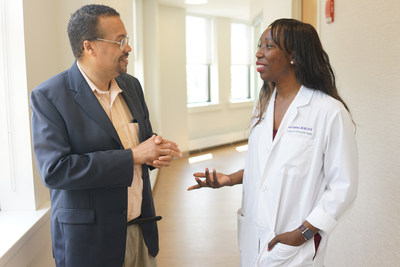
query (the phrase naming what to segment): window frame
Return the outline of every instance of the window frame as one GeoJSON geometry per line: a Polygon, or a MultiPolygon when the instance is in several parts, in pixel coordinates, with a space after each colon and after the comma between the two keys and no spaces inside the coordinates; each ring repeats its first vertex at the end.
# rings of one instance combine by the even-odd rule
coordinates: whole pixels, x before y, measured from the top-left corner
{"type": "MultiPolygon", "coordinates": [[[[252,38],[253,42],[252,47],[254,49],[253,54],[255,55],[258,50],[258,43],[261,36],[263,32],[263,20],[261,15],[260,15],[253,21],[252,26],[252,38]]],[[[254,56],[253,60],[252,75],[253,75],[252,82],[253,96],[255,103],[258,99],[258,96],[260,91],[263,84],[263,82],[258,72],[257,71],[256,67],[254,67],[256,62],[256,58],[254,56]]]]}
{"type": "Polygon", "coordinates": [[[239,102],[248,101],[252,99],[251,86],[251,65],[239,64],[231,64],[231,88],[230,95],[231,93],[230,101],[233,102],[239,102]],[[233,88],[232,84],[233,82],[232,67],[236,67],[234,66],[244,66],[246,67],[247,75],[247,82],[246,80],[247,87],[246,94],[247,96],[243,98],[233,98],[233,94],[232,90],[233,88]]]}
{"type": "Polygon", "coordinates": [[[232,20],[230,30],[231,28],[231,78],[230,101],[233,102],[242,102],[249,101],[253,99],[252,88],[251,90],[252,80],[252,73],[251,68],[252,70],[253,61],[251,56],[252,50],[251,48],[252,44],[252,34],[253,30],[252,29],[253,27],[249,23],[235,20],[232,20]],[[247,36],[249,41],[248,50],[248,56],[247,54],[248,59],[238,63],[234,63],[232,62],[237,61],[233,59],[232,47],[233,46],[232,39],[232,25],[234,24],[240,24],[246,26],[247,30],[247,36]],[[233,82],[232,67],[235,66],[247,66],[247,80],[246,84],[247,84],[246,94],[247,96],[243,98],[233,98],[233,82]]]}
{"type": "MultiPolygon", "coordinates": [[[[187,101],[187,105],[196,105],[208,103],[211,103],[211,64],[186,64],[186,77],[188,77],[188,66],[202,66],[207,68],[207,73],[206,92],[207,94],[206,99],[208,100],[204,101],[197,101],[189,102],[188,98],[187,101]]],[[[187,80],[187,82],[187,88],[189,85],[187,80]]],[[[189,91],[189,88],[186,89],[189,91]]],[[[186,93],[189,95],[189,92],[186,93]]]]}
{"type": "Polygon", "coordinates": [[[213,73],[214,49],[213,45],[214,41],[214,20],[212,17],[195,14],[187,13],[185,17],[186,35],[187,36],[188,29],[187,28],[188,26],[187,21],[188,17],[200,18],[206,20],[206,28],[205,30],[206,34],[205,38],[209,41],[204,42],[207,44],[206,51],[206,57],[202,63],[198,62],[190,62],[188,54],[188,43],[186,38],[186,81],[187,93],[190,90],[188,80],[188,66],[203,66],[207,67],[207,71],[206,94],[207,94],[206,101],[195,101],[189,102],[189,99],[187,99],[187,106],[190,107],[202,105],[207,105],[211,104],[216,101],[213,96],[213,73]]]}

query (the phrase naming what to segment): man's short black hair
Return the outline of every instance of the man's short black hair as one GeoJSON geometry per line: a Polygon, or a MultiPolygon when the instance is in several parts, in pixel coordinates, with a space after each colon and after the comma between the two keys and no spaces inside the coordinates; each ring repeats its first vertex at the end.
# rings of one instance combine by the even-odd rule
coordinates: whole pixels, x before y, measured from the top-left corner
{"type": "Polygon", "coordinates": [[[98,19],[99,16],[120,16],[118,12],[114,9],[110,7],[103,5],[92,4],[90,5],[86,5],[77,10],[74,14],[72,14],[69,22],[67,30],[72,50],[76,60],[82,56],[83,49],[83,42],[86,40],[93,40],[102,37],[97,27],[98,19]]]}

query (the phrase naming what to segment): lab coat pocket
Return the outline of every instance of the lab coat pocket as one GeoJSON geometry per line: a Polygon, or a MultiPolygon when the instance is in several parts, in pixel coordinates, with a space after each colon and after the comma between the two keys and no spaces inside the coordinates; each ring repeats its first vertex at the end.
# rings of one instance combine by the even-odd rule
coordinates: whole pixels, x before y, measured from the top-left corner
{"type": "MultiPolygon", "coordinates": [[[[286,260],[293,257],[294,256],[300,251],[301,247],[302,246],[292,246],[281,243],[278,243],[274,248],[276,253],[272,253],[278,258],[284,260],[286,260]]],[[[273,251],[272,249],[271,252],[273,251]]]]}
{"type": "Polygon", "coordinates": [[[260,255],[258,266],[272,267],[293,266],[301,266],[297,264],[298,260],[302,246],[290,246],[282,243],[278,243],[270,252],[265,249],[261,252],[264,255],[260,255]]]}
{"type": "Polygon", "coordinates": [[[315,149],[313,140],[309,138],[289,137],[284,140],[286,149],[283,150],[282,158],[283,167],[285,177],[290,178],[304,178],[309,172],[314,154],[314,149],[315,149]]]}

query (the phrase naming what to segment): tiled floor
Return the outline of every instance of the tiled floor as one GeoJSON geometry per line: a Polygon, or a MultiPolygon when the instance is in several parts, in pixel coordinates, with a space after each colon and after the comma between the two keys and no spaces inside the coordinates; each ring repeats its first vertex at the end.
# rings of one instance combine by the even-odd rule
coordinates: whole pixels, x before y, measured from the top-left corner
{"type": "Polygon", "coordinates": [[[159,222],[160,250],[158,257],[159,267],[223,267],[239,265],[239,252],[237,242],[237,229],[236,212],[239,208],[241,203],[241,185],[219,189],[211,189],[207,188],[188,192],[187,188],[195,183],[192,174],[199,171],[204,171],[205,167],[229,174],[244,167],[246,152],[238,152],[235,147],[246,145],[246,143],[240,143],[190,155],[190,157],[211,153],[213,158],[205,161],[189,164],[188,157],[176,160],[172,163],[171,167],[161,169],[154,190],[154,197],[157,215],[161,215],[163,219],[159,222]]]}

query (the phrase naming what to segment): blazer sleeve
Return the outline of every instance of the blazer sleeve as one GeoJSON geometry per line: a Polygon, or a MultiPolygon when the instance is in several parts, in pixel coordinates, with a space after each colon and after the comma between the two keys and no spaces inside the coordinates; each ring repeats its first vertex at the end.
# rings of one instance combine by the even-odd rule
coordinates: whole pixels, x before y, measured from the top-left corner
{"type": "MultiPolygon", "coordinates": [[[[110,145],[105,144],[104,149],[80,154],[74,154],[72,151],[66,123],[63,117],[50,98],[48,92],[34,89],[31,94],[32,126],[33,147],[37,165],[42,179],[45,186],[51,189],[55,189],[74,190],[107,187],[125,187],[130,186],[133,178],[133,159],[131,150],[118,149],[114,148],[110,145]]],[[[83,140],[86,142],[96,142],[93,140],[83,140]]],[[[71,109],[76,108],[71,104],[71,109]]]]}

